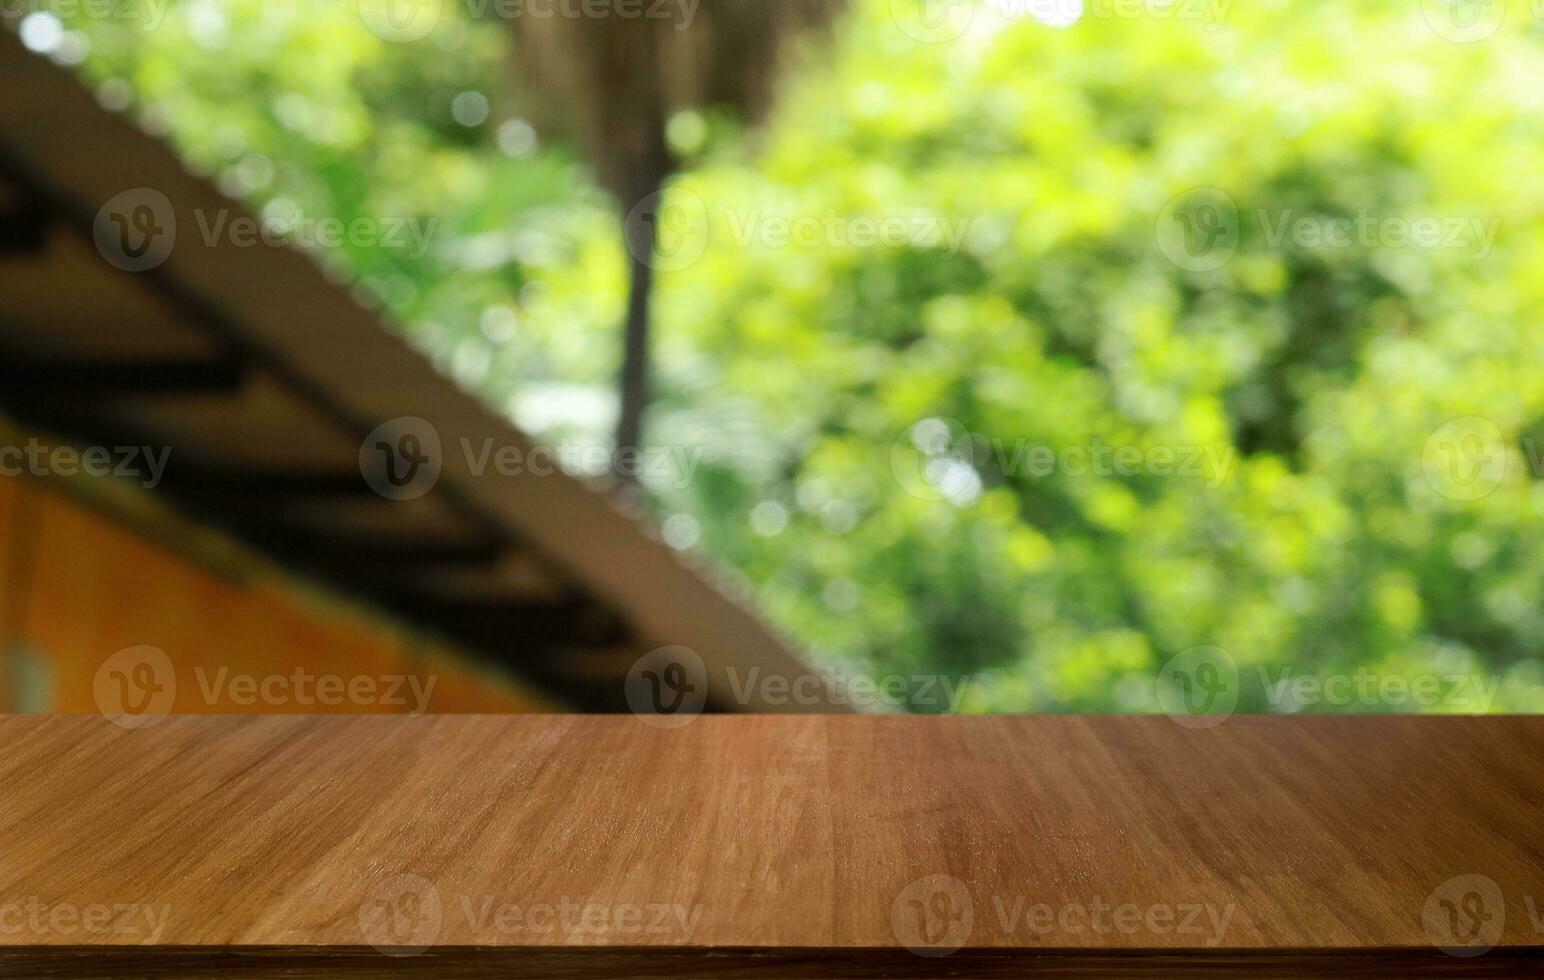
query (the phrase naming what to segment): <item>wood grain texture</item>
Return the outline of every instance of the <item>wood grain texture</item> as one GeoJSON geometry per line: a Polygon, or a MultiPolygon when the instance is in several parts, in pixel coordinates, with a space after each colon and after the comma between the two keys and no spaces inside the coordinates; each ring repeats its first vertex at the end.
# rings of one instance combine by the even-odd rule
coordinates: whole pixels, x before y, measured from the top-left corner
{"type": "Polygon", "coordinates": [[[914,976],[1287,974],[1326,968],[1355,975],[1496,975],[1541,965],[1544,931],[1544,718],[1234,718],[1213,729],[1185,729],[1162,717],[971,718],[703,716],[677,730],[658,730],[630,717],[289,717],[175,717],[134,732],[91,717],[0,718],[0,975],[72,976],[179,963],[181,972],[237,975],[914,976]]]}

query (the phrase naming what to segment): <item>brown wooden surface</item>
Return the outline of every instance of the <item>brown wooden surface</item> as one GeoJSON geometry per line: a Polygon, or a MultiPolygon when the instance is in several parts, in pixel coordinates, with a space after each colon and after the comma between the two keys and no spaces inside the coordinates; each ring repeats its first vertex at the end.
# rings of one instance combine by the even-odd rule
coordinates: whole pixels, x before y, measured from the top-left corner
{"type": "Polygon", "coordinates": [[[1138,975],[1167,964],[1181,974],[1290,971],[1333,962],[1345,973],[1497,975],[1538,964],[1544,915],[1544,718],[1238,718],[1198,731],[1162,718],[701,717],[676,730],[654,729],[631,717],[547,717],[174,718],[134,732],[93,717],[0,718],[0,974],[75,975],[162,959],[188,968],[253,975],[468,975],[526,969],[548,975],[1138,975]],[[1461,911],[1505,915],[1488,953],[1463,958],[1440,953],[1442,900],[1461,911]],[[1447,881],[1467,874],[1489,879],[1501,901],[1472,907],[1447,881]],[[93,931],[46,918],[62,906],[99,918],[93,931]],[[919,908],[935,930],[919,934],[919,908]]]}

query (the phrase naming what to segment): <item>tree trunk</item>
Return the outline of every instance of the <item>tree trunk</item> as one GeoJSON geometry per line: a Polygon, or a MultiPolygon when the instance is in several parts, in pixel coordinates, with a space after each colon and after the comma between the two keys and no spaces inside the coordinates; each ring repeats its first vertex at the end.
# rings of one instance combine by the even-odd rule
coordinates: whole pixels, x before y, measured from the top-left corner
{"type": "Polygon", "coordinates": [[[654,273],[653,262],[657,240],[657,222],[661,201],[659,190],[663,178],[661,174],[638,182],[639,200],[623,202],[627,209],[623,231],[629,262],[630,283],[624,332],[623,358],[619,384],[620,391],[614,472],[623,485],[636,485],[641,464],[642,436],[642,417],[649,400],[649,373],[650,309],[654,273]]]}

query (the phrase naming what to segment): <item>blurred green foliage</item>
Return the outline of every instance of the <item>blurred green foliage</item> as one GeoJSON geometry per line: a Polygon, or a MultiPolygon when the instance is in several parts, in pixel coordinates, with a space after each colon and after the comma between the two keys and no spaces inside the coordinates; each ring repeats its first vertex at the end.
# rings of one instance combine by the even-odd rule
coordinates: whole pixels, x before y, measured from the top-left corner
{"type": "MultiPolygon", "coordinates": [[[[676,216],[707,242],[701,258],[661,272],[656,321],[659,390],[647,441],[704,454],[692,480],[657,479],[648,488],[674,544],[706,554],[821,661],[870,672],[971,674],[966,710],[1153,711],[1155,673],[1167,659],[1197,644],[1225,648],[1243,671],[1242,711],[1289,710],[1264,680],[1293,675],[1467,675],[1495,685],[1493,701],[1319,703],[1312,710],[1544,711],[1544,482],[1544,328],[1544,34],[1526,3],[1487,39],[1457,44],[1432,27],[1430,3],[1165,5],[1094,4],[1069,28],[981,9],[958,37],[928,36],[889,0],[858,0],[832,40],[809,45],[787,72],[775,116],[755,133],[711,112],[678,117],[670,132],[690,166],[669,192],[676,216]],[[1038,448],[1139,451],[1140,473],[1029,464],[1038,448]],[[853,243],[857,220],[901,219],[906,241],[853,243]],[[1348,244],[1322,239],[1336,217],[1374,228],[1348,244]],[[780,242],[776,219],[816,219],[802,242],[780,242]],[[1412,245],[1397,228],[1435,220],[1442,241],[1412,245]],[[1166,475],[1161,460],[1197,453],[1199,472],[1166,475]]],[[[354,279],[445,370],[543,437],[604,442],[611,424],[625,278],[618,217],[568,149],[535,139],[509,81],[507,28],[452,6],[429,38],[390,44],[366,30],[353,0],[182,0],[156,27],[76,16],[65,48],[103,95],[175,141],[188,160],[267,215],[438,217],[429,255],[347,246],[318,257],[354,279]]]]}

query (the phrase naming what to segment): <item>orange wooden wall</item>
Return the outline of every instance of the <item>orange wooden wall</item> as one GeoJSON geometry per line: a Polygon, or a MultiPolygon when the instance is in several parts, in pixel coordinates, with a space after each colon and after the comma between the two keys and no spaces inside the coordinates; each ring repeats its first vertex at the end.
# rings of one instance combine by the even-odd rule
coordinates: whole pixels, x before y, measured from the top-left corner
{"type": "Polygon", "coordinates": [[[13,669],[6,652],[17,636],[16,621],[22,614],[20,596],[13,593],[11,586],[11,555],[15,522],[13,512],[18,497],[16,479],[0,478],[0,711],[5,710],[14,703],[11,687],[13,669]]]}
{"type": "Polygon", "coordinates": [[[63,713],[97,712],[92,683],[102,662],[119,650],[144,645],[164,650],[175,669],[176,713],[312,713],[409,711],[420,701],[429,713],[551,711],[540,697],[452,650],[406,632],[277,573],[259,571],[240,577],[221,573],[155,543],[146,536],[39,481],[0,476],[0,624],[9,668],[0,672],[0,711],[14,710],[13,683],[22,649],[45,662],[53,697],[45,710],[63,713]],[[324,674],[343,679],[375,678],[380,698],[345,699],[338,706],[299,703],[293,681],[299,669],[312,690],[324,674]],[[225,680],[248,674],[276,696],[241,705],[220,682],[222,666],[225,680]],[[382,703],[396,678],[410,675],[430,694],[425,702],[404,681],[396,691],[405,704],[382,703]]]}

